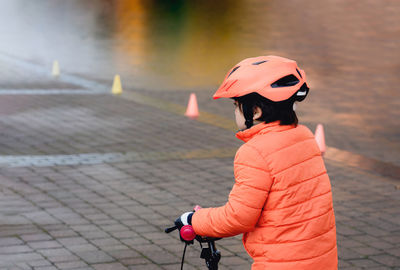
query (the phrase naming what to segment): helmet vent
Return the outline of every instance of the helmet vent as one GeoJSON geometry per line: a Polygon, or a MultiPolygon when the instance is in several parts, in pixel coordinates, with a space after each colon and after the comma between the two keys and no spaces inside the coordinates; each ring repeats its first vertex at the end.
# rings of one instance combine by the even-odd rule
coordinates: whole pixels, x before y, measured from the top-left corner
{"type": "Polygon", "coordinates": [[[278,80],[271,84],[271,87],[274,88],[283,87],[287,87],[295,85],[298,83],[299,83],[299,79],[295,76],[292,74],[287,76],[286,76],[278,80]]]}
{"type": "Polygon", "coordinates": [[[268,61],[266,60],[262,61],[260,61],[252,63],[252,65],[259,65],[268,61]]]}
{"type": "Polygon", "coordinates": [[[296,68],[297,73],[299,74],[300,78],[302,78],[302,76],[298,69],[296,68]]]}
{"type": "Polygon", "coordinates": [[[238,67],[233,68],[233,70],[229,73],[228,77],[240,67],[241,66],[236,66],[238,67]]]}

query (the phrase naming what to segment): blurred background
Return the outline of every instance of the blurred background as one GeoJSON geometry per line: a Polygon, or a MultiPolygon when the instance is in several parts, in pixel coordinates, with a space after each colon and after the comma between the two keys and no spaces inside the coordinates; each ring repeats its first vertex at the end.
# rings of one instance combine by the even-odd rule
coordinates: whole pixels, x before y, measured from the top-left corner
{"type": "MultiPolygon", "coordinates": [[[[379,1],[332,0],[328,1],[272,1],[250,0],[193,1],[117,0],[24,1],[20,0],[8,1],[2,0],[0,12],[0,53],[49,67],[55,59],[59,60],[62,71],[109,84],[115,74],[121,74],[124,90],[149,91],[165,99],[175,99],[182,103],[186,102],[188,94],[172,95],[176,91],[188,92],[199,91],[201,103],[211,103],[211,95],[231,67],[244,58],[261,55],[273,54],[295,59],[307,73],[311,90],[310,98],[300,106],[300,120],[313,127],[320,122],[326,124],[328,144],[384,161],[400,165],[399,85],[400,81],[400,4],[397,0],[379,1]]],[[[22,79],[16,82],[12,68],[3,63],[0,80],[0,88],[28,88],[22,79]]],[[[224,113],[219,108],[224,103],[208,104],[212,112],[224,113]]],[[[43,82],[30,81],[29,88],[44,88],[43,82]]]]}

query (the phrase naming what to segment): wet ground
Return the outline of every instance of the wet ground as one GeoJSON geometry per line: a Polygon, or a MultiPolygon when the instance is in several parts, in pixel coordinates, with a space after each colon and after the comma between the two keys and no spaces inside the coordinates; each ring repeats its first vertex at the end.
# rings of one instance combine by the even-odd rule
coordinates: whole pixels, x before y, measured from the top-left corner
{"type": "MultiPolygon", "coordinates": [[[[164,235],[161,229],[182,212],[196,204],[211,206],[223,204],[232,184],[232,157],[240,143],[234,139],[231,101],[212,101],[211,96],[228,69],[243,58],[263,54],[276,54],[296,59],[310,80],[311,94],[298,108],[300,122],[313,129],[319,123],[324,124],[327,144],[326,163],[332,181],[338,229],[340,269],[397,269],[400,265],[399,175],[400,171],[400,102],[398,89],[400,65],[400,4],[396,1],[332,1],[286,1],[172,1],[167,4],[162,1],[43,1],[40,6],[29,0],[1,1],[0,16],[0,184],[0,266],[4,268],[31,269],[177,269],[182,246],[173,236],[164,235]],[[196,122],[182,116],[190,92],[197,93],[201,114],[196,122]],[[109,95],[113,75],[121,74],[124,93],[120,96],[109,95]],[[51,77],[51,65],[56,58],[60,63],[61,77],[51,77]]],[[[250,262],[238,238],[220,240],[224,258],[222,269],[249,269],[250,262]]],[[[198,250],[192,250],[188,257],[189,269],[199,267],[198,250]]]]}

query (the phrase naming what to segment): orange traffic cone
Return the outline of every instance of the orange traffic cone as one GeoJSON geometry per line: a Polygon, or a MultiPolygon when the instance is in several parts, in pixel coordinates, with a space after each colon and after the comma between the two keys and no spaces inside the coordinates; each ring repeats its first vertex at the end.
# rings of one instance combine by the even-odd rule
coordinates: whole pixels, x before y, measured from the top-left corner
{"type": "Polygon", "coordinates": [[[192,119],[196,119],[199,115],[198,106],[196,96],[193,92],[190,96],[186,112],[185,111],[185,116],[186,116],[192,119]]]}
{"type": "Polygon", "coordinates": [[[316,128],[315,135],[315,139],[317,143],[322,155],[326,152],[325,138],[324,133],[324,129],[322,124],[318,124],[316,128]]]}

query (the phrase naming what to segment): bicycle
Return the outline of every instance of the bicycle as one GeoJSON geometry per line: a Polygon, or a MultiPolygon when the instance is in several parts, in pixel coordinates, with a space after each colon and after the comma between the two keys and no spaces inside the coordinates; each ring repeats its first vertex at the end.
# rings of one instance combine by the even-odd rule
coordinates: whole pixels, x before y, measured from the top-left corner
{"type": "MultiPolygon", "coordinates": [[[[187,246],[194,243],[194,239],[198,241],[202,249],[201,253],[200,258],[204,259],[207,266],[209,270],[218,270],[218,264],[221,258],[221,254],[219,250],[216,249],[215,242],[221,238],[204,237],[196,235],[192,226],[190,225],[184,225],[180,231],[180,237],[183,242],[185,242],[185,245],[182,257],[181,266],[181,270],[183,269],[184,259],[185,254],[187,246]],[[207,243],[208,247],[203,247],[202,243],[207,243]]],[[[179,228],[175,224],[175,226],[164,229],[167,234],[179,228]]],[[[195,210],[200,209],[196,205],[195,210]]]]}

